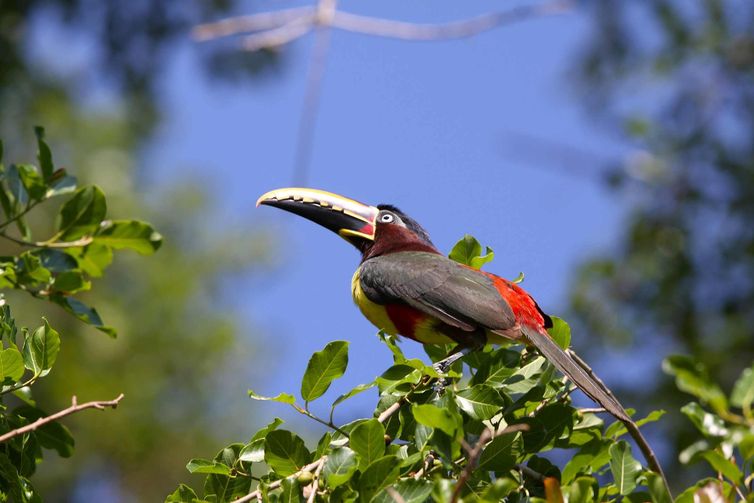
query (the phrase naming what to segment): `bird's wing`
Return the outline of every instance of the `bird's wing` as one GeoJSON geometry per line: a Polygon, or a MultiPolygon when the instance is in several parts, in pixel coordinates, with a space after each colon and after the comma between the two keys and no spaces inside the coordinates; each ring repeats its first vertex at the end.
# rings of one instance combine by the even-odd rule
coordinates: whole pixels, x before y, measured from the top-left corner
{"type": "Polygon", "coordinates": [[[478,271],[461,265],[441,255],[427,252],[399,252],[369,259],[360,266],[359,277],[363,291],[370,300],[379,304],[404,303],[440,320],[449,325],[467,331],[473,331],[479,328],[505,330],[515,325],[516,321],[511,308],[497,289],[491,279],[478,271]]]}

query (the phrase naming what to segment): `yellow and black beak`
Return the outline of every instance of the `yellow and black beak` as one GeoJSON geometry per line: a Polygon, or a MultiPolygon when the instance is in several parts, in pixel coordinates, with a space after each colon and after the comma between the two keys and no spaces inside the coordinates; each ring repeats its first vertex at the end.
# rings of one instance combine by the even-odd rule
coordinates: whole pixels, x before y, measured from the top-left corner
{"type": "Polygon", "coordinates": [[[321,190],[306,188],[284,188],[270,191],[262,195],[257,201],[256,205],[270,205],[288,211],[308,219],[336,233],[356,246],[358,239],[374,241],[376,221],[379,209],[342,196],[321,190]]]}

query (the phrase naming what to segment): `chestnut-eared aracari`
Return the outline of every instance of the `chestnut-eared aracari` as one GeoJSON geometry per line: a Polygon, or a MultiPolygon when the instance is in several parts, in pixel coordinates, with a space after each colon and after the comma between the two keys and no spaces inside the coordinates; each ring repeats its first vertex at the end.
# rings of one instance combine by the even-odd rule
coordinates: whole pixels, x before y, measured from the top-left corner
{"type": "Polygon", "coordinates": [[[355,246],[362,254],[361,263],[353,277],[352,290],[354,300],[366,318],[380,329],[391,335],[400,335],[425,344],[457,343],[459,348],[468,350],[507,340],[521,341],[536,348],[587,395],[623,422],[631,420],[622,406],[607,388],[549,336],[547,328],[551,326],[551,320],[528,293],[515,284],[498,276],[457,263],[439,252],[424,229],[413,219],[391,205],[370,206],[329,192],[306,188],[286,188],[267,192],[258,199],[257,204],[273,206],[302,216],[335,232],[355,246]]]}

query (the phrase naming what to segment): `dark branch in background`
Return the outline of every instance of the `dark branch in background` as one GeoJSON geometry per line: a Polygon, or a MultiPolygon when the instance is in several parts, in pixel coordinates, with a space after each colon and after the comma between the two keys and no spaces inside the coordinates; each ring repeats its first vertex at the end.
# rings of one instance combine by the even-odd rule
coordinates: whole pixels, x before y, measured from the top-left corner
{"type": "Polygon", "coordinates": [[[40,427],[69,415],[79,412],[86,409],[93,408],[103,410],[107,407],[116,408],[120,401],[125,397],[122,393],[113,400],[105,401],[93,401],[82,404],[78,404],[75,396],[72,397],[72,402],[71,406],[56,413],[49,416],[43,417],[38,419],[32,423],[8,432],[0,436],[0,443],[4,442],[15,437],[35,430],[40,427]]]}
{"type": "Polygon", "coordinates": [[[276,49],[292,42],[315,30],[317,34],[309,69],[303,109],[300,121],[294,165],[294,184],[306,185],[323,78],[329,46],[330,30],[334,28],[355,33],[411,41],[436,41],[471,37],[504,25],[537,17],[563,13],[575,6],[573,0],[555,0],[534,5],[517,7],[506,11],[488,13],[469,19],[437,24],[417,24],[354,14],[338,10],[336,0],[319,0],[315,6],[280,10],[251,15],[233,17],[196,26],[192,33],[197,41],[207,41],[230,36],[242,36],[241,47],[246,50],[276,49]]]}

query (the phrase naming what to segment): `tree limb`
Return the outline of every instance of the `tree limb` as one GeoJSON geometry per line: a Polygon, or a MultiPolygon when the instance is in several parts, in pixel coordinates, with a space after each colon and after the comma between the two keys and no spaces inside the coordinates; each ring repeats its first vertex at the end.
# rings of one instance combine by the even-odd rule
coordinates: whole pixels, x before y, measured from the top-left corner
{"type": "Polygon", "coordinates": [[[116,408],[120,401],[125,397],[122,392],[119,396],[112,400],[106,401],[93,401],[82,404],[78,404],[75,396],[72,397],[72,402],[71,406],[56,413],[49,416],[43,417],[38,419],[32,423],[8,432],[0,436],[0,443],[4,442],[17,436],[33,431],[46,424],[86,409],[93,408],[103,410],[107,407],[116,408]]]}

